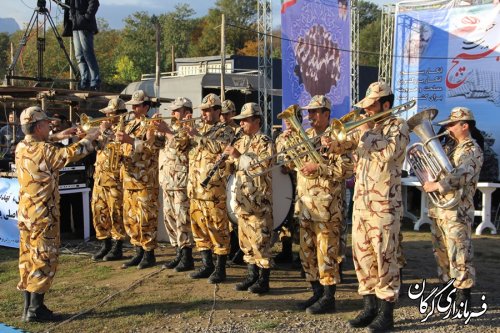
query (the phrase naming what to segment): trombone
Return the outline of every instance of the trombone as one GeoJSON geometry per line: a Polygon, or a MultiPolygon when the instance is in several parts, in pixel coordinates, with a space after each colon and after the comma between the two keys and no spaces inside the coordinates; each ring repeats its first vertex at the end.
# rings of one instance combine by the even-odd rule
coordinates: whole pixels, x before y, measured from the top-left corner
{"type": "MultiPolygon", "coordinates": [[[[278,153],[256,162],[252,163],[248,168],[250,169],[270,159],[272,159],[291,150],[296,150],[303,145],[307,146],[319,139],[323,136],[328,135],[333,139],[343,143],[347,138],[347,134],[360,126],[370,122],[379,122],[386,119],[388,117],[393,117],[409,110],[416,104],[416,100],[410,100],[410,101],[382,112],[376,114],[372,116],[360,119],[360,110],[358,109],[350,112],[339,119],[332,119],[330,126],[325,132],[314,137],[306,139],[285,149],[278,153]]],[[[280,167],[309,154],[311,152],[307,151],[296,155],[292,158],[276,164],[271,168],[265,170],[259,174],[251,175],[254,177],[264,174],[275,168],[280,167]]]]}

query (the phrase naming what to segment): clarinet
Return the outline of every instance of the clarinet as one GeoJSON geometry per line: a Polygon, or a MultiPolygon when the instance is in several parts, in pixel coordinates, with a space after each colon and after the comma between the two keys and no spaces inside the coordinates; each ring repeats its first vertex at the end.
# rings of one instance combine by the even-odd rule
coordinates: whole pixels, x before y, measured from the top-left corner
{"type": "MultiPolygon", "coordinates": [[[[223,162],[228,158],[228,154],[224,153],[222,153],[211,170],[209,172],[206,177],[200,184],[203,188],[207,188],[208,185],[211,179],[215,174],[218,170],[223,162]]],[[[243,132],[241,128],[235,135],[229,144],[229,146],[231,146],[242,136],[243,132]]]]}

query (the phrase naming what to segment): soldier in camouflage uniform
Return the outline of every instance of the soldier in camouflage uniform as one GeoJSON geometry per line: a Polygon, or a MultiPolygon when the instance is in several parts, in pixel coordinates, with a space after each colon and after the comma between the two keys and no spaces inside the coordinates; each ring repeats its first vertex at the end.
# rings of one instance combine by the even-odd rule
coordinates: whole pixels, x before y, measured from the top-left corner
{"type": "MultiPolygon", "coordinates": [[[[80,141],[64,148],[60,148],[49,142],[50,120],[40,107],[34,106],[23,110],[20,117],[22,129],[26,136],[17,146],[15,157],[17,175],[20,186],[18,216],[18,225],[20,233],[19,261],[20,281],[16,287],[24,293],[24,300],[23,321],[42,321],[59,319],[44,304],[44,295],[49,290],[55,275],[58,263],[60,241],[59,180],[59,170],[71,161],[75,161],[82,158],[94,149],[92,142],[99,135],[99,131],[91,131],[80,141]]],[[[52,136],[52,142],[68,138],[75,134],[75,129],[68,129],[52,136]]]]}
{"type": "MultiPolygon", "coordinates": [[[[311,314],[319,314],[335,311],[335,300],[336,284],[340,283],[339,265],[341,261],[340,250],[340,238],[343,215],[342,182],[352,175],[353,166],[351,157],[344,155],[330,154],[321,156],[323,162],[314,160],[307,156],[302,159],[302,166],[297,172],[297,188],[298,198],[296,206],[300,222],[300,256],[306,276],[306,280],[310,282],[313,290],[313,296],[298,306],[311,314]]],[[[309,138],[316,137],[324,133],[329,126],[331,103],[324,95],[316,95],[311,100],[309,104],[302,108],[307,110],[311,128],[306,130],[306,134],[309,138]]],[[[313,144],[314,148],[319,148],[321,144],[320,140],[316,140],[313,144]]]]}
{"type": "Polygon", "coordinates": [[[228,126],[229,126],[236,132],[237,129],[239,129],[239,125],[235,122],[236,110],[235,104],[230,100],[224,100],[221,106],[221,110],[220,121],[224,123],[228,126]]]}
{"type": "MultiPolygon", "coordinates": [[[[110,152],[109,145],[106,144],[102,147],[98,147],[95,165],[94,178],[94,185],[92,193],[92,202],[93,222],[96,233],[96,238],[103,243],[101,249],[91,257],[95,260],[113,261],[121,259],[123,241],[126,237],[126,233],[124,228],[122,212],[123,206],[123,198],[122,181],[120,177],[120,165],[115,171],[110,167],[110,152]]],[[[109,117],[126,111],[126,107],[124,101],[119,98],[113,98],[109,102],[107,107],[100,110],[109,117]]],[[[106,130],[103,134],[114,135],[119,117],[114,117],[109,125],[115,122],[115,126],[106,130]]]]}
{"type": "Polygon", "coordinates": [[[471,296],[471,289],[475,283],[475,270],[472,263],[473,255],[471,233],[472,226],[474,219],[474,209],[473,198],[476,190],[483,159],[483,152],[471,136],[471,132],[475,127],[475,121],[472,112],[464,107],[454,107],[449,118],[439,123],[439,125],[445,126],[453,139],[454,144],[445,146],[445,150],[454,170],[438,182],[426,182],[422,188],[427,192],[439,191],[442,195],[463,190],[459,202],[454,207],[445,209],[436,207],[431,204],[429,214],[433,222],[431,228],[434,252],[438,267],[438,276],[441,282],[445,284],[451,279],[455,279],[453,284],[457,291],[456,303],[458,308],[461,302],[470,306],[471,296]]]}
{"type": "MultiPolygon", "coordinates": [[[[367,327],[371,331],[377,332],[392,329],[394,325],[393,314],[394,305],[399,295],[400,283],[398,257],[398,237],[403,206],[401,194],[401,176],[406,147],[409,142],[409,128],[404,120],[388,115],[374,124],[370,122],[359,127],[351,136],[351,144],[357,148],[356,177],[354,192],[354,201],[352,235],[353,258],[359,285],[358,292],[364,298],[364,310],[354,319],[349,321],[351,327],[367,327]],[[380,305],[378,309],[377,298],[380,305]]],[[[364,109],[369,117],[391,108],[394,100],[394,96],[389,86],[383,82],[375,82],[370,85],[365,98],[355,105],[364,109]]]]}
{"type": "Polygon", "coordinates": [[[163,195],[163,209],[165,226],[171,243],[176,249],[176,257],[162,266],[165,268],[175,269],[178,272],[192,270],[194,266],[192,251],[194,244],[189,213],[189,200],[187,196],[187,186],[189,159],[188,154],[191,147],[189,138],[179,121],[189,118],[192,114],[192,102],[188,98],[182,97],[177,97],[169,107],[175,120],[170,128],[166,127],[165,130],[166,141],[165,146],[160,152],[159,161],[159,179],[163,195]]]}
{"type": "Polygon", "coordinates": [[[226,189],[227,179],[224,175],[224,162],[219,170],[214,167],[224,149],[231,141],[234,136],[232,128],[220,122],[221,100],[216,94],[209,94],[203,98],[202,103],[199,107],[202,113],[203,125],[197,129],[191,127],[187,132],[191,137],[191,143],[194,147],[189,154],[189,172],[187,192],[190,199],[190,212],[192,229],[196,247],[201,251],[203,267],[189,276],[195,279],[209,277],[209,283],[218,283],[224,281],[226,277],[225,265],[230,249],[229,221],[226,208],[226,189]],[[201,185],[211,170],[216,170],[206,187],[201,185]],[[217,263],[215,268],[212,259],[212,251],[217,257],[217,263]]]}
{"type": "Polygon", "coordinates": [[[244,252],[244,260],[248,265],[248,275],[244,281],[236,285],[235,289],[240,291],[247,290],[253,293],[261,294],[269,291],[269,279],[271,264],[271,237],[273,230],[272,201],[272,176],[271,171],[259,176],[254,175],[268,169],[272,166],[272,158],[254,167],[249,168],[253,161],[264,160],[273,155],[272,140],[260,131],[263,121],[263,115],[260,107],[255,103],[246,103],[242,108],[240,115],[232,118],[240,120],[241,131],[245,134],[232,146],[227,146],[224,152],[231,158],[226,162],[234,167],[235,171],[236,199],[236,207],[235,212],[238,219],[238,228],[239,246],[244,252]]]}
{"type": "Polygon", "coordinates": [[[154,124],[142,122],[151,106],[151,101],[144,91],[138,90],[133,93],[131,100],[125,103],[132,106],[135,118],[126,125],[124,130],[116,133],[116,140],[122,143],[121,149],[122,159],[121,176],[123,180],[123,200],[124,224],[126,232],[130,236],[132,245],[135,247],[136,253],[132,259],[121,266],[125,268],[137,265],[138,269],[154,266],[156,262],[154,251],[157,245],[157,223],[159,186],[158,181],[158,157],[159,151],[164,145],[164,138],[154,135],[154,124]]]}

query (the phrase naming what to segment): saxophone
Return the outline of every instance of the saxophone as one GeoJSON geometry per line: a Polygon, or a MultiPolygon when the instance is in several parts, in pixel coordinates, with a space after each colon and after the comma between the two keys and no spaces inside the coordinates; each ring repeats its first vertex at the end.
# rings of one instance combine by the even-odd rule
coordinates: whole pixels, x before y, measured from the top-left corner
{"type": "MultiPolygon", "coordinates": [[[[106,150],[108,151],[108,155],[109,159],[106,165],[105,171],[114,172],[118,170],[122,155],[121,152],[121,143],[116,141],[110,141],[106,146],[106,150]]],[[[120,116],[119,121],[117,125],[116,132],[120,131],[124,131],[125,123],[125,114],[120,116]]]]}

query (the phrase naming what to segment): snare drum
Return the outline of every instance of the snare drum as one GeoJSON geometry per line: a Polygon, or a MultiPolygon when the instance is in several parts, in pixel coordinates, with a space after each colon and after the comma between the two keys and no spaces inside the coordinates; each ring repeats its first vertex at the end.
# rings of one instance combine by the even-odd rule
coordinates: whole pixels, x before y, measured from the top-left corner
{"type": "MultiPolygon", "coordinates": [[[[273,202],[273,226],[274,230],[278,230],[279,228],[284,222],[294,201],[294,192],[292,180],[289,174],[283,174],[278,168],[272,170],[272,188],[273,202]]],[[[236,204],[236,187],[235,176],[231,175],[228,180],[226,191],[227,198],[226,199],[226,205],[229,218],[232,223],[238,224],[238,219],[235,212],[236,204]]]]}

